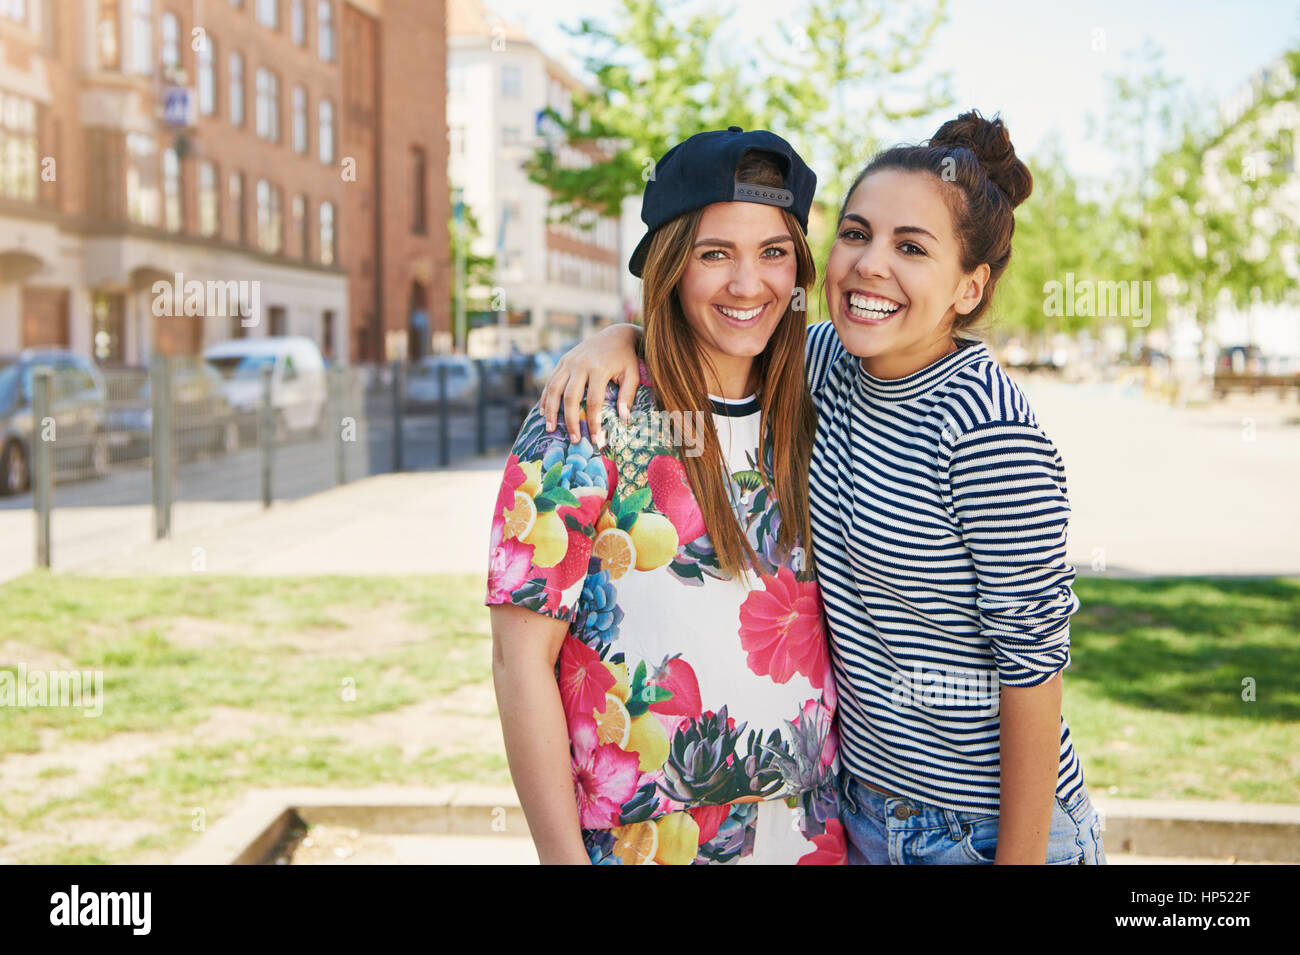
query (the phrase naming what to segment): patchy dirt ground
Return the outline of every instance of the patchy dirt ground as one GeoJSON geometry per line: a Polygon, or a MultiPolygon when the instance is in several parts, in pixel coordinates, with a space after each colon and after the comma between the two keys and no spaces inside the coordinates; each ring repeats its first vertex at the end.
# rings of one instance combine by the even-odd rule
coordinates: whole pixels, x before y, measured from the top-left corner
{"type": "MultiPolygon", "coordinates": [[[[291,732],[307,737],[336,737],[352,746],[399,747],[405,759],[433,749],[441,753],[504,753],[492,686],[488,681],[463,686],[442,698],[425,700],[399,709],[333,723],[295,724],[292,716],[221,706],[210,707],[206,719],[191,731],[123,732],[95,742],[64,741],[57,730],[41,729],[39,752],[10,754],[0,759],[0,803],[7,819],[18,819],[53,799],[72,800],[109,775],[143,767],[145,761],[190,743],[208,744],[259,738],[291,732]]],[[[289,645],[314,656],[354,660],[388,649],[431,640],[427,628],[403,620],[404,604],[365,608],[329,607],[324,610],[342,626],[308,628],[288,634],[254,634],[252,626],[185,617],[139,622],[141,627],[156,627],[173,646],[192,648],[228,648],[234,651],[253,643],[289,645]]],[[[107,850],[126,849],[142,836],[165,830],[159,822],[90,816],[55,821],[45,814],[17,831],[0,823],[0,862],[13,861],[52,845],[99,844],[107,850]]],[[[35,650],[9,641],[3,646],[4,656],[27,661],[29,666],[53,669],[72,665],[59,654],[35,650]]],[[[130,856],[132,863],[168,862],[175,851],[148,851],[130,856]]]]}

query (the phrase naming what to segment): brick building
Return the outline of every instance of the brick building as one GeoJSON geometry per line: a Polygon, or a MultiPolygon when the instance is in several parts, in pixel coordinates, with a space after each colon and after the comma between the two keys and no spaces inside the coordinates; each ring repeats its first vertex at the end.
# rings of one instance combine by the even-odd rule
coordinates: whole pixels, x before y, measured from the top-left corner
{"type": "MultiPolygon", "coordinates": [[[[377,322],[376,329],[405,328],[413,275],[430,303],[446,302],[446,205],[430,201],[425,234],[408,238],[411,212],[380,188],[388,167],[423,147],[430,183],[445,175],[445,141],[440,110],[419,130],[376,110],[368,140],[352,133],[350,81],[370,73],[379,95],[391,84],[384,58],[373,51],[357,65],[344,59],[357,44],[349,28],[369,26],[387,54],[400,63],[426,55],[442,91],[443,6],[422,0],[7,0],[0,4],[0,354],[36,344],[62,344],[108,365],[146,363],[151,352],[194,353],[215,341],[248,335],[299,334],[315,339],[327,355],[347,362],[379,357],[379,348],[364,337],[359,321],[377,322]],[[162,289],[175,287],[173,315],[162,289]],[[357,298],[354,284],[368,289],[369,299],[357,298]],[[400,141],[402,157],[386,155],[400,141]]],[[[431,319],[446,322],[446,304],[431,319]]]]}

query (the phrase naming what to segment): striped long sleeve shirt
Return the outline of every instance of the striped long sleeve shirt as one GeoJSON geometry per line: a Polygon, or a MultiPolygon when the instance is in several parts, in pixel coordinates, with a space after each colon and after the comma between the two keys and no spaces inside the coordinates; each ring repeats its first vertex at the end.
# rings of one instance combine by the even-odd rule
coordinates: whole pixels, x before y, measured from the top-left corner
{"type": "MultiPolygon", "coordinates": [[[[818,430],[810,471],[812,530],[839,694],[841,757],[849,772],[870,784],[930,804],[957,810],[999,811],[1000,685],[1027,687],[1042,684],[1069,665],[1069,618],[1080,606],[1072,588],[1075,571],[1064,559],[1069,511],[1064,464],[1017,385],[1003,372],[982,342],[964,342],[957,351],[900,380],[876,379],[843,347],[830,322],[809,327],[807,364],[810,388],[818,409],[818,430]]],[[[1068,802],[1084,779],[1063,717],[1056,794],[1068,802]]]]}

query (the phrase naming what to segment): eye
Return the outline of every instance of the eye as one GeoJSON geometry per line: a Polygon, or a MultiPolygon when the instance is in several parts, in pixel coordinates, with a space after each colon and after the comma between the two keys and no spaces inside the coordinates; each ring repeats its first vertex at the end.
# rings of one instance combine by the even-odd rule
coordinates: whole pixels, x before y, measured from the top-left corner
{"type": "Polygon", "coordinates": [[[862,241],[867,238],[866,234],[860,229],[855,227],[850,227],[843,230],[839,233],[839,238],[851,241],[862,241]]]}
{"type": "Polygon", "coordinates": [[[924,249],[912,242],[905,242],[900,244],[899,248],[903,250],[905,255],[924,255],[926,254],[924,249]],[[914,251],[907,251],[909,250],[916,250],[914,251]]]}
{"type": "Polygon", "coordinates": [[[716,261],[718,260],[710,257],[712,256],[720,256],[725,257],[725,251],[717,249],[711,249],[713,250],[708,250],[701,254],[700,258],[704,261],[716,261]]]}
{"type": "Polygon", "coordinates": [[[763,249],[762,257],[773,259],[782,258],[789,254],[786,249],[775,246],[771,246],[763,249]],[[768,255],[768,252],[775,253],[775,255],[768,255]]]}

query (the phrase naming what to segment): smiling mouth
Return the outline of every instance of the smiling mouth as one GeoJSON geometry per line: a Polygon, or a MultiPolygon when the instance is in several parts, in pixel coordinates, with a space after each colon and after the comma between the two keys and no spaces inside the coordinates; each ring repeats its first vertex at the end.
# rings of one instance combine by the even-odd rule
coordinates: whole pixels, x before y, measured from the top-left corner
{"type": "Polygon", "coordinates": [[[880,296],[864,294],[859,292],[845,292],[842,298],[846,314],[853,319],[870,323],[879,323],[888,319],[903,309],[903,305],[880,296]]]}
{"type": "Polygon", "coordinates": [[[713,306],[721,315],[735,323],[749,323],[755,321],[767,309],[767,304],[748,309],[738,309],[714,304],[713,306]]]}

